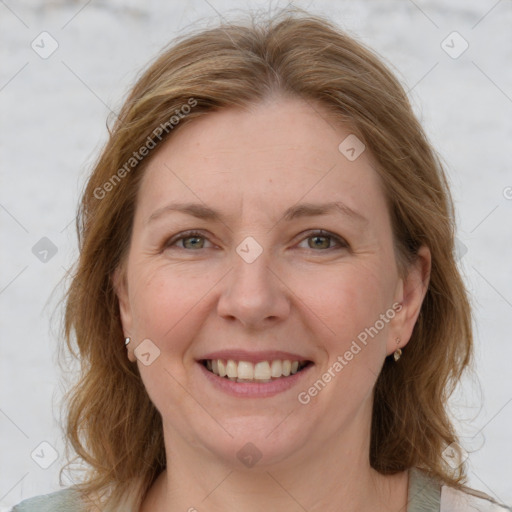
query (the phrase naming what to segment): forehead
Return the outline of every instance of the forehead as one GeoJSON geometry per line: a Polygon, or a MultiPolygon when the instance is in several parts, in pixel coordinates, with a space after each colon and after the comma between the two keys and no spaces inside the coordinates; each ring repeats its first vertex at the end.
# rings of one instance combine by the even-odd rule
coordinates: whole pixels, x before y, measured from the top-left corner
{"type": "Polygon", "coordinates": [[[339,200],[356,210],[363,211],[373,210],[380,215],[386,211],[385,198],[369,151],[364,151],[352,162],[338,148],[351,134],[350,128],[335,124],[324,107],[298,99],[274,98],[246,109],[226,109],[207,114],[182,127],[165,142],[147,166],[139,193],[139,205],[143,215],[148,216],[155,209],[173,200],[202,202],[237,219],[247,215],[261,215],[279,211],[299,202],[326,202],[339,200]]]}

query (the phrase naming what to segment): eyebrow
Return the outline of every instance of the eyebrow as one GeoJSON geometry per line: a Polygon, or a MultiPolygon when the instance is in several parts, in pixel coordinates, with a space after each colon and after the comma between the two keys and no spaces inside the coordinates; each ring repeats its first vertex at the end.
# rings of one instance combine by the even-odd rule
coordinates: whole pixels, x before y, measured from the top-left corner
{"type": "MultiPolygon", "coordinates": [[[[368,223],[368,219],[361,214],[340,201],[331,202],[318,204],[314,203],[302,203],[291,207],[286,210],[283,215],[283,219],[288,222],[299,218],[319,216],[324,215],[338,211],[345,216],[360,223],[368,223]]],[[[158,209],[151,214],[147,221],[148,224],[168,212],[180,212],[204,220],[219,220],[224,223],[225,217],[222,213],[203,204],[199,203],[172,203],[158,209]]]]}

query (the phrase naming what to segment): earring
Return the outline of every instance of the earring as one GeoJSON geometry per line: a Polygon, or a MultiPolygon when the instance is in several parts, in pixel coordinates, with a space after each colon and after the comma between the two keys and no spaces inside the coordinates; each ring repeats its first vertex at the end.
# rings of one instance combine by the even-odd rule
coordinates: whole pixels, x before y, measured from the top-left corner
{"type": "MultiPolygon", "coordinates": [[[[393,355],[395,363],[396,362],[400,359],[400,358],[402,354],[402,350],[399,348],[397,348],[394,353],[393,355]]],[[[396,343],[399,344],[400,342],[400,338],[396,338],[396,343]]]]}
{"type": "Polygon", "coordinates": [[[125,345],[128,345],[130,343],[131,339],[128,337],[126,337],[125,340],[125,345]]]}

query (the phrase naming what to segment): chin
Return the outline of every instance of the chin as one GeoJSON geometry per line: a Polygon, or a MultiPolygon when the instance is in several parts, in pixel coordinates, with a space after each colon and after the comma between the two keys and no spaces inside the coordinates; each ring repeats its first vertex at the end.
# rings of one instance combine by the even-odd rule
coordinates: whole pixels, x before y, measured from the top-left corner
{"type": "Polygon", "coordinates": [[[277,415],[273,414],[265,416],[250,416],[219,420],[226,431],[217,426],[214,430],[210,430],[208,437],[204,438],[205,430],[198,434],[208,451],[218,460],[223,460],[228,467],[235,470],[267,470],[271,467],[288,463],[294,464],[299,451],[308,442],[308,430],[303,427],[299,428],[292,426],[282,419],[287,415],[277,415]],[[213,435],[215,431],[217,435],[213,435]]]}

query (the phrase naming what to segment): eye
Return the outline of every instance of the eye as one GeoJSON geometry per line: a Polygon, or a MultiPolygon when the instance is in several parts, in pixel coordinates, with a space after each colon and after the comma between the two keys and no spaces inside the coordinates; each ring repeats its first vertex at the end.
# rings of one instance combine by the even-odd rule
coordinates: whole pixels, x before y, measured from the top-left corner
{"type": "MultiPolygon", "coordinates": [[[[309,235],[301,241],[314,240],[312,244],[308,243],[308,248],[316,251],[319,249],[334,249],[337,247],[331,247],[331,241],[334,241],[338,246],[338,248],[349,248],[348,243],[340,237],[331,233],[321,230],[310,231],[309,235]]],[[[205,248],[204,245],[204,241],[208,239],[199,231],[190,230],[182,233],[172,238],[164,244],[164,248],[168,248],[174,246],[179,242],[183,242],[180,249],[188,249],[197,250],[205,248]]]]}
{"type": "Polygon", "coordinates": [[[303,241],[308,240],[313,240],[313,243],[308,243],[308,247],[315,250],[320,249],[333,249],[336,247],[330,247],[331,241],[335,241],[338,245],[338,248],[348,248],[349,246],[347,242],[340,237],[331,233],[321,230],[317,230],[309,233],[309,236],[303,239],[303,241]]]}
{"type": "Polygon", "coordinates": [[[204,243],[201,243],[201,240],[206,240],[202,233],[197,231],[187,231],[177,236],[172,238],[167,242],[165,244],[165,248],[167,248],[176,245],[177,242],[183,241],[183,246],[177,248],[184,249],[191,249],[195,250],[204,248],[204,243]],[[191,241],[190,244],[186,241],[191,241]],[[186,246],[187,242],[189,247],[186,246]]]}

